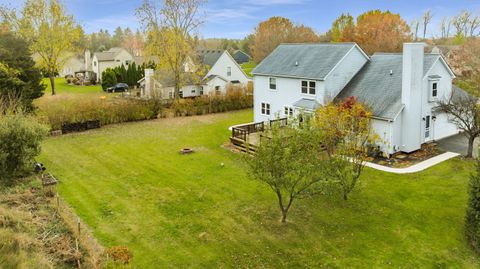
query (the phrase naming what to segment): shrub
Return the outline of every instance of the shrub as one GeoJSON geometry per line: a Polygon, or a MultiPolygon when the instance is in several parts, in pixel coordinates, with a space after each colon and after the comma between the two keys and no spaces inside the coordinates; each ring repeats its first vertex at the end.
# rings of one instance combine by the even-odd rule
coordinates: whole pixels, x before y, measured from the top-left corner
{"type": "Polygon", "coordinates": [[[40,152],[40,143],[48,131],[44,125],[37,123],[37,119],[20,113],[14,114],[8,113],[0,116],[0,182],[11,183],[13,179],[28,175],[32,168],[33,160],[40,152]]]}
{"type": "Polygon", "coordinates": [[[102,87],[104,90],[115,85],[117,82],[116,72],[109,68],[107,68],[102,74],[102,87]]]}
{"type": "Polygon", "coordinates": [[[466,214],[465,223],[465,229],[467,240],[476,251],[480,253],[480,160],[477,160],[476,165],[476,169],[475,173],[472,173],[470,177],[469,190],[469,196],[466,214]]]}
{"type": "Polygon", "coordinates": [[[126,99],[120,98],[111,100],[99,98],[80,98],[73,96],[65,95],[53,98],[45,102],[39,103],[40,113],[39,113],[50,126],[52,130],[60,130],[63,124],[91,121],[94,120],[99,120],[101,125],[111,124],[125,122],[151,119],[157,116],[153,112],[152,104],[149,101],[133,99],[126,99]]]}

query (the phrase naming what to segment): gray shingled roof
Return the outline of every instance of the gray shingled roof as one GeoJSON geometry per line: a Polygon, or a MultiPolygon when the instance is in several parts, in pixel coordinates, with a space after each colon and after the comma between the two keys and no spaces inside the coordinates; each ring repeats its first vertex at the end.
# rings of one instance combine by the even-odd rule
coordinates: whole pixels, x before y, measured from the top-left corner
{"type": "Polygon", "coordinates": [[[319,80],[323,80],[326,76],[335,66],[355,45],[355,43],[321,43],[317,44],[281,44],[250,73],[256,75],[266,75],[305,78],[319,80]]]}
{"type": "Polygon", "coordinates": [[[198,57],[199,57],[202,64],[211,67],[215,64],[224,52],[226,50],[198,50],[197,53],[198,57]]]}
{"type": "Polygon", "coordinates": [[[115,60],[115,58],[123,49],[124,48],[114,47],[106,51],[102,52],[97,52],[93,54],[97,57],[98,61],[111,61],[115,60]]]}
{"type": "MultiPolygon", "coordinates": [[[[391,54],[375,53],[367,63],[341,92],[336,98],[336,100],[342,100],[354,95],[358,100],[364,103],[370,107],[375,117],[387,119],[394,119],[403,108],[401,99],[402,83],[402,54],[391,54]],[[394,71],[390,76],[390,70],[394,71]]],[[[424,75],[441,55],[435,54],[425,54],[424,65],[424,75]]]]}
{"type": "Polygon", "coordinates": [[[316,110],[319,106],[320,108],[320,104],[315,100],[303,98],[293,103],[294,108],[295,107],[300,108],[312,111],[316,110]]]}

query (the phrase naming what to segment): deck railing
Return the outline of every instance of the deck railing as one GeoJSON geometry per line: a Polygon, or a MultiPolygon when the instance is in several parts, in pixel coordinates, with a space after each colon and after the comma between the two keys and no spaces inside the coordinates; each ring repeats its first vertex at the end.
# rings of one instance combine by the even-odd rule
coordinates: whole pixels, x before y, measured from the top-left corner
{"type": "MultiPolygon", "coordinates": [[[[264,132],[265,130],[265,122],[256,122],[258,123],[254,123],[248,124],[232,127],[232,137],[235,138],[243,140],[241,141],[246,141],[249,134],[260,132],[264,132]]],[[[268,123],[269,126],[271,126],[275,123],[279,123],[280,127],[283,127],[287,125],[287,118],[279,118],[281,119],[270,120],[268,123]]]]}

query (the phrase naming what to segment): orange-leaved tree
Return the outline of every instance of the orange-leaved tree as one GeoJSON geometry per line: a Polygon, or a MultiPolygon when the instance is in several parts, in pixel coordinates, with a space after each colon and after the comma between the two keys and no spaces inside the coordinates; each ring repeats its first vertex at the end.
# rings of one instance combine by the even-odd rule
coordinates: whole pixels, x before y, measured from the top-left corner
{"type": "Polygon", "coordinates": [[[281,17],[272,17],[265,21],[261,22],[255,29],[254,37],[254,41],[250,48],[254,61],[258,63],[271,53],[276,47],[282,43],[310,43],[319,41],[318,35],[309,27],[302,25],[294,25],[289,19],[281,17]]]}
{"type": "Polygon", "coordinates": [[[378,140],[378,136],[371,129],[371,121],[372,113],[365,105],[357,101],[353,96],[343,102],[338,104],[332,103],[320,108],[316,111],[313,124],[316,131],[327,151],[329,158],[328,165],[325,165],[326,173],[330,180],[337,181],[344,199],[347,200],[349,194],[353,190],[357,183],[363,170],[368,154],[370,146],[374,145],[378,140]]]}

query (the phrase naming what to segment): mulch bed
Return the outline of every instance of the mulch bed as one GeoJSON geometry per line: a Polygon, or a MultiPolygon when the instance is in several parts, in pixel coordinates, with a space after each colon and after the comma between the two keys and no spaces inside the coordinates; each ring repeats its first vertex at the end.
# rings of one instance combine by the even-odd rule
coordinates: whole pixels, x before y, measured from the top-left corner
{"type": "Polygon", "coordinates": [[[374,158],[369,158],[368,161],[377,164],[389,167],[397,168],[401,168],[408,167],[426,160],[444,153],[446,152],[439,149],[436,143],[428,143],[422,145],[421,149],[418,150],[409,154],[405,153],[397,153],[393,155],[389,158],[381,157],[381,156],[374,158]]]}

